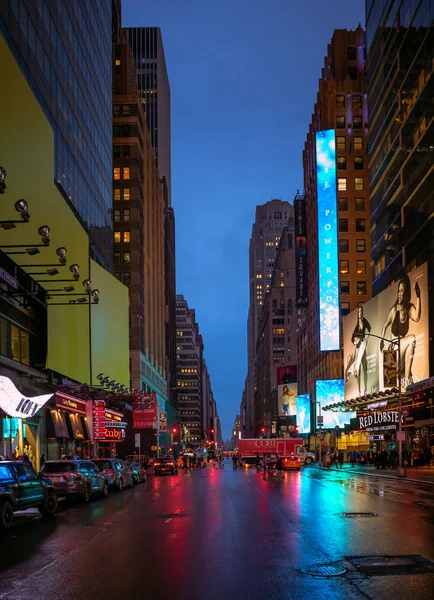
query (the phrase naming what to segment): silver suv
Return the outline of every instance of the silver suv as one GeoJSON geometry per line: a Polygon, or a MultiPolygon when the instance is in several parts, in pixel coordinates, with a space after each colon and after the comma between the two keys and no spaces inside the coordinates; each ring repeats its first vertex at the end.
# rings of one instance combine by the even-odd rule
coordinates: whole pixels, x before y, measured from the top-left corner
{"type": "Polygon", "coordinates": [[[118,491],[122,491],[126,487],[133,487],[133,481],[131,471],[123,460],[117,459],[107,459],[102,458],[93,460],[104,473],[109,485],[115,487],[118,491]]]}
{"type": "Polygon", "coordinates": [[[51,480],[55,489],[57,496],[78,497],[88,503],[93,495],[99,495],[105,498],[108,494],[109,486],[108,481],[105,475],[92,460],[72,460],[46,461],[41,468],[40,472],[42,476],[51,480]]]}

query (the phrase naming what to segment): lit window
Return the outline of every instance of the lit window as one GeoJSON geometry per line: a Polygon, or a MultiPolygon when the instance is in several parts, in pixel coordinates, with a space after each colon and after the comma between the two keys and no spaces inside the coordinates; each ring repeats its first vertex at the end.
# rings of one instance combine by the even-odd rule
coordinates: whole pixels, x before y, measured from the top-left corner
{"type": "Polygon", "coordinates": [[[344,109],[345,107],[345,95],[336,95],[336,108],[340,109],[344,109]]]}
{"type": "Polygon", "coordinates": [[[130,178],[130,168],[128,167],[123,167],[123,179],[125,180],[129,180],[130,178]]]}
{"type": "Polygon", "coordinates": [[[359,95],[355,95],[352,99],[352,104],[354,109],[362,109],[362,97],[359,95]]]}
{"type": "Polygon", "coordinates": [[[358,281],[357,284],[357,294],[360,295],[366,295],[367,291],[367,285],[365,281],[358,281]]]}
{"type": "Polygon", "coordinates": [[[118,167],[114,167],[113,171],[114,173],[114,180],[120,180],[120,168],[118,167]]]}
{"type": "Polygon", "coordinates": [[[364,239],[356,239],[356,251],[359,252],[366,252],[366,240],[364,239]]]}
{"type": "Polygon", "coordinates": [[[366,261],[364,260],[357,260],[356,262],[357,274],[365,274],[366,272],[366,261]]]}
{"type": "Polygon", "coordinates": [[[120,189],[118,188],[114,188],[113,193],[113,197],[114,201],[120,201],[121,198],[120,193],[120,189]]]}
{"type": "Polygon", "coordinates": [[[122,65],[121,64],[121,63],[120,59],[116,59],[115,61],[115,65],[118,66],[122,65]]]}
{"type": "Polygon", "coordinates": [[[129,222],[130,220],[130,209],[128,208],[123,210],[123,219],[125,222],[129,222]]]}
{"type": "Polygon", "coordinates": [[[119,231],[114,231],[114,243],[120,243],[121,237],[121,232],[119,231]]]}
{"type": "Polygon", "coordinates": [[[346,191],[347,189],[347,179],[345,178],[338,178],[338,191],[346,191]]]}
{"type": "Polygon", "coordinates": [[[339,263],[339,270],[340,274],[348,274],[349,272],[349,260],[340,260],[339,263]]]}
{"type": "Polygon", "coordinates": [[[347,168],[347,166],[346,157],[342,157],[340,156],[338,157],[337,158],[337,169],[339,170],[343,170],[347,168]]]}
{"type": "Polygon", "coordinates": [[[364,178],[362,177],[356,177],[355,180],[355,190],[358,191],[363,191],[364,189],[364,178]]]}
{"type": "Polygon", "coordinates": [[[365,209],[365,199],[363,198],[356,198],[355,201],[355,210],[360,211],[364,211],[365,209]]]}
{"type": "Polygon", "coordinates": [[[127,251],[123,253],[123,260],[124,264],[130,264],[131,262],[131,252],[129,251],[127,251]]]}
{"type": "Polygon", "coordinates": [[[337,116],[336,119],[336,128],[339,129],[345,129],[345,116],[337,116]]]}
{"type": "Polygon", "coordinates": [[[337,136],[336,141],[338,151],[339,150],[345,150],[346,148],[346,138],[342,136],[337,136]]]}
{"type": "Polygon", "coordinates": [[[126,243],[130,243],[130,232],[131,231],[127,230],[123,232],[123,242],[126,243]]]}
{"type": "Polygon", "coordinates": [[[354,129],[362,129],[362,117],[360,116],[354,116],[353,119],[353,123],[354,129]]]}
{"type": "Polygon", "coordinates": [[[386,266],[385,261],[385,255],[382,255],[379,260],[375,263],[375,277],[376,277],[384,270],[386,266]]]}
{"type": "Polygon", "coordinates": [[[365,230],[365,219],[358,218],[357,220],[356,218],[356,232],[364,232],[365,230]]]}
{"type": "Polygon", "coordinates": [[[124,188],[123,191],[123,200],[125,201],[129,201],[130,199],[130,188],[124,188]]]}
{"type": "Polygon", "coordinates": [[[362,150],[363,148],[363,138],[359,136],[355,136],[357,137],[354,137],[354,149],[357,150],[362,150]]]}
{"type": "Polygon", "coordinates": [[[113,218],[114,222],[120,222],[121,211],[117,209],[116,208],[113,212],[113,218]]]}

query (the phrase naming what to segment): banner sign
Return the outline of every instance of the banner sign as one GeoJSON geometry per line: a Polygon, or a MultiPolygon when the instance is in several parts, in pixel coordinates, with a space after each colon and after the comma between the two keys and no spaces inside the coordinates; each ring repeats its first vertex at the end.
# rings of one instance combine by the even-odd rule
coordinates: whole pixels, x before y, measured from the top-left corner
{"type": "Polygon", "coordinates": [[[31,397],[27,397],[22,394],[8,377],[0,376],[0,407],[9,417],[24,418],[30,418],[34,416],[40,408],[44,406],[53,395],[53,394],[42,395],[31,397]]]}
{"type": "Polygon", "coordinates": [[[326,351],[340,350],[340,322],[339,299],[338,250],[337,206],[335,129],[316,132],[317,191],[318,231],[319,298],[320,336],[320,351],[326,351]]]}
{"type": "Polygon", "coordinates": [[[145,403],[133,403],[133,429],[156,429],[158,424],[157,421],[158,415],[158,411],[156,393],[147,394],[148,398],[142,402],[147,402],[145,403]],[[146,408],[140,406],[142,406],[149,406],[146,408]],[[150,407],[148,404],[150,401],[150,407]]]}
{"type": "Polygon", "coordinates": [[[93,401],[93,431],[95,440],[101,440],[105,439],[105,401],[93,401]]]}
{"type": "Polygon", "coordinates": [[[428,274],[427,263],[424,263],[343,318],[344,363],[345,375],[345,400],[368,395],[398,386],[397,360],[394,356],[400,349],[400,375],[402,394],[411,386],[429,378],[429,319],[428,274]]]}
{"type": "MultiPolygon", "coordinates": [[[[363,414],[363,416],[357,416],[357,418],[351,420],[351,425],[354,430],[358,430],[371,432],[396,430],[399,424],[399,412],[396,410],[387,410],[383,411],[377,411],[370,414],[363,414]]],[[[402,416],[402,423],[404,423],[404,417],[402,416]]]]}
{"type": "Polygon", "coordinates": [[[60,408],[81,414],[86,416],[86,402],[65,394],[58,392],[56,392],[54,400],[56,407],[60,408]]]}
{"type": "Polygon", "coordinates": [[[307,268],[306,224],[306,212],[304,199],[297,198],[294,200],[295,230],[295,252],[296,274],[296,305],[298,308],[307,307],[308,303],[307,268]]]}
{"type": "Polygon", "coordinates": [[[161,411],[159,414],[159,428],[160,432],[167,432],[167,412],[161,411]]]}

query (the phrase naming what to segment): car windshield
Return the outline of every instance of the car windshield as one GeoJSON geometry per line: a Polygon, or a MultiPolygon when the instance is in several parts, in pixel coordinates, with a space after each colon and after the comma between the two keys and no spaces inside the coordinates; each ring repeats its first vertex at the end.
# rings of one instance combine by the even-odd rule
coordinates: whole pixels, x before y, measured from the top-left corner
{"type": "Polygon", "coordinates": [[[103,470],[111,470],[114,468],[109,460],[97,460],[95,462],[98,467],[103,470]]]}
{"type": "Polygon", "coordinates": [[[12,474],[9,466],[7,465],[1,465],[0,463],[0,481],[6,481],[11,479],[12,478],[12,474]]]}
{"type": "Polygon", "coordinates": [[[77,467],[75,463],[63,462],[56,462],[52,463],[46,462],[43,466],[42,470],[44,474],[51,473],[69,473],[77,470],[77,467]]]}

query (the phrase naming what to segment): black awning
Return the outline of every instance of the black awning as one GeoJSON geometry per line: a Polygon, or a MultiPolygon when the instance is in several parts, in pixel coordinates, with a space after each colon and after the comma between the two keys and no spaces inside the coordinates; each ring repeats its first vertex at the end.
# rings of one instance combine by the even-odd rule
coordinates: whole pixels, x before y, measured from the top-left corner
{"type": "Polygon", "coordinates": [[[80,415],[73,413],[68,413],[68,416],[72,433],[74,439],[84,441],[85,437],[82,425],[82,421],[80,415]]]}
{"type": "Polygon", "coordinates": [[[66,420],[66,416],[64,411],[59,410],[51,408],[47,410],[47,437],[55,437],[61,439],[71,439],[66,420]]]}

